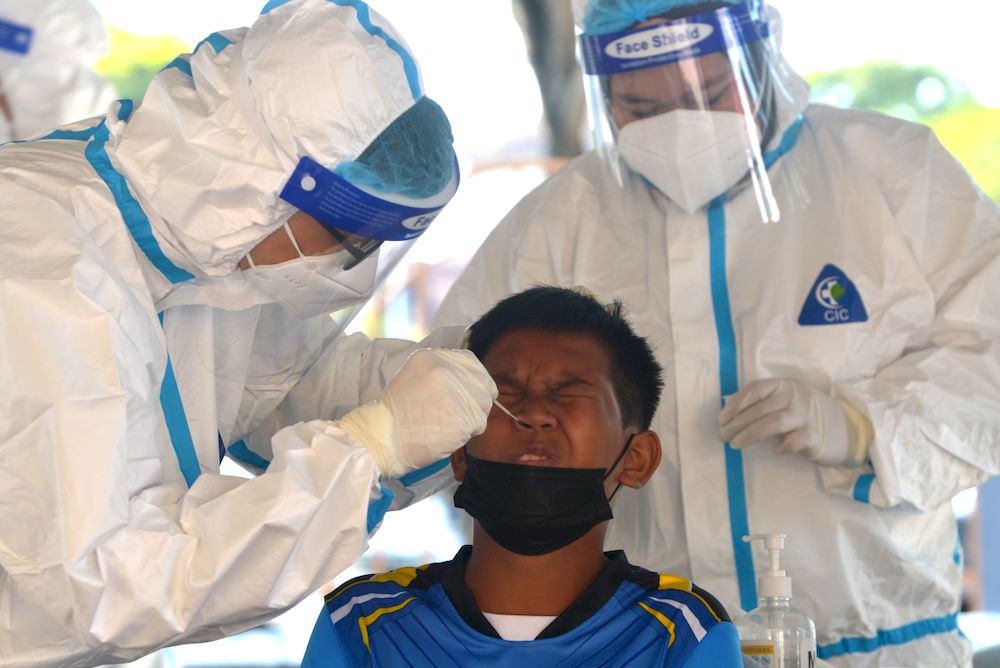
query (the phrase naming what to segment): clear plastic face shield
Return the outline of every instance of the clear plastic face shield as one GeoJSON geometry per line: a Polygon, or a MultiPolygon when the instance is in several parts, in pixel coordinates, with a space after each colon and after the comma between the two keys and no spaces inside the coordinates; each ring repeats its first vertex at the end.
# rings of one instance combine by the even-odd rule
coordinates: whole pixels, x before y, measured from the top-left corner
{"type": "Polygon", "coordinates": [[[265,265],[255,264],[252,252],[247,258],[255,279],[277,302],[302,319],[328,314],[337,324],[337,334],[343,329],[455,194],[459,184],[458,162],[454,159],[450,176],[444,188],[428,197],[381,192],[364,183],[354,183],[336,171],[327,169],[308,157],[303,157],[281,193],[280,197],[300,210],[283,226],[296,254],[286,261],[265,265]]]}
{"type": "MultiPolygon", "coordinates": [[[[215,346],[198,347],[203,363],[220,380],[244,383],[249,387],[266,388],[287,382],[311,366],[329,342],[339,336],[456,192],[459,184],[458,162],[453,155],[446,185],[430,197],[417,197],[381,192],[365,184],[354,183],[304,156],[281,192],[281,198],[298,208],[285,223],[241,260],[235,286],[209,279],[198,292],[213,297],[209,304],[223,310],[242,311],[254,305],[286,311],[290,318],[252,320],[254,337],[273,344],[275,353],[254,352],[261,360],[248,370],[244,365],[230,366],[218,348],[229,349],[231,342],[225,339],[217,340],[215,346]],[[307,355],[289,355],[288,351],[298,349],[307,355]]],[[[237,329],[227,334],[237,340],[246,333],[237,319],[237,329]]]]}
{"type": "Polygon", "coordinates": [[[773,64],[779,62],[764,3],[754,1],[712,9],[722,3],[702,3],[605,33],[607,22],[593,19],[602,0],[575,3],[577,22],[584,28],[579,37],[594,139],[621,183],[638,175],[689,214],[697,212],[723,196],[751,187],[763,222],[773,222],[781,218],[767,173],[767,149],[776,141],[778,96],[788,95],[773,64]]]}
{"type": "Polygon", "coordinates": [[[458,190],[459,172],[447,116],[435,102],[425,96],[383,130],[356,159],[343,161],[329,169],[309,156],[302,156],[279,195],[283,201],[297,210],[282,227],[262,242],[245,258],[251,278],[276,302],[303,320],[328,313],[341,331],[458,190]]]}

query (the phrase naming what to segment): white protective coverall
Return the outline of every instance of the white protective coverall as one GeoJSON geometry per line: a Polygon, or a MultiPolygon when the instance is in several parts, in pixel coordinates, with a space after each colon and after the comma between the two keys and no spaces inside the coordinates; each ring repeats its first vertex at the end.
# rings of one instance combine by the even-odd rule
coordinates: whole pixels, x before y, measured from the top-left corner
{"type": "Polygon", "coordinates": [[[101,16],[88,0],[0,0],[0,22],[8,26],[5,34],[11,37],[5,49],[4,40],[0,40],[0,108],[5,100],[8,109],[0,109],[0,143],[15,139],[25,139],[61,125],[104,113],[115,98],[113,87],[94,70],[96,61],[105,54],[108,44],[106,29],[101,16]]]}
{"type": "MultiPolygon", "coordinates": [[[[389,340],[371,341],[360,334],[332,339],[334,322],[326,316],[301,321],[273,302],[235,264],[294,211],[277,196],[300,154],[330,166],[355,157],[416,100],[421,86],[416,64],[391,26],[360,2],[274,1],[252,27],[213,34],[191,56],[181,56],[157,75],[142,103],[114,102],[107,117],[78,122],[41,138],[0,148],[0,486],[0,666],[80,666],[131,659],[166,645],[219,638],[262,623],[295,604],[358,559],[390,502],[409,502],[427,492],[422,469],[384,484],[373,456],[328,421],[375,397],[416,344],[389,340]],[[263,473],[251,479],[218,475],[223,443],[231,455],[263,473]],[[194,442],[190,460],[179,465],[177,433],[194,442]],[[175,380],[181,407],[170,403],[168,380],[175,380]],[[197,478],[189,490],[185,477],[192,465],[197,478]]],[[[342,282],[361,301],[371,287],[373,257],[343,275],[342,282]]]]}
{"type": "Polygon", "coordinates": [[[505,296],[536,284],[583,285],[603,300],[622,297],[638,333],[650,339],[665,370],[666,387],[653,426],[663,440],[663,460],[653,479],[640,491],[621,491],[607,540],[645,568],[687,576],[718,596],[733,616],[756,605],[754,569],[763,569],[762,552],[755,561],[739,539],[746,533],[783,533],[789,536],[781,564],[794,579],[793,603],[816,620],[820,658],[840,666],[971,666],[971,648],[956,630],[962,581],[962,556],[950,498],[1000,472],[1000,302],[994,292],[1000,283],[1000,213],[926,127],[873,113],[809,105],[807,84],[790,73],[795,102],[777,110],[779,128],[768,154],[770,180],[783,216],[779,223],[763,224],[750,187],[730,196],[730,202],[688,214],[632,174],[623,189],[599,152],[584,153],[524,198],[492,232],[440,307],[438,324],[468,323],[505,296]],[[823,467],[796,454],[777,455],[773,441],[736,451],[721,443],[719,417],[724,359],[735,360],[739,383],[774,377],[798,378],[847,398],[870,419],[875,431],[867,465],[857,468],[823,467]],[[815,293],[831,264],[854,283],[868,315],[865,321],[822,306],[815,293]],[[824,324],[798,325],[801,313],[824,324]]]}

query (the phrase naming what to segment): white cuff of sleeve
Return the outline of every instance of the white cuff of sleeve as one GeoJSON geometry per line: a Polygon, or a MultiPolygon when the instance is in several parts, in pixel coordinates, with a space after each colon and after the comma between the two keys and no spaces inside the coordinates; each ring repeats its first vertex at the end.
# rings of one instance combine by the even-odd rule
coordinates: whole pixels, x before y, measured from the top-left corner
{"type": "Polygon", "coordinates": [[[389,477],[397,477],[406,473],[407,468],[397,455],[394,439],[394,419],[389,409],[380,402],[376,401],[361,406],[349,412],[333,424],[345,432],[360,445],[370,452],[381,472],[389,477]]]}
{"type": "Polygon", "coordinates": [[[849,451],[842,465],[849,468],[854,468],[863,465],[868,457],[868,453],[874,432],[871,422],[856,406],[847,399],[841,396],[836,396],[847,417],[849,425],[849,451]]]}

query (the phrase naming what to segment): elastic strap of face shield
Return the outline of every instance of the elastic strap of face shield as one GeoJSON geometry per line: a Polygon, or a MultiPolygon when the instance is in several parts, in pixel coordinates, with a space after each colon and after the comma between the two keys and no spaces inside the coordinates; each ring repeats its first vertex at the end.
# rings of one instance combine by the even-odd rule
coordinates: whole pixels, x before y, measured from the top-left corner
{"type": "Polygon", "coordinates": [[[371,255],[379,248],[383,241],[379,239],[361,237],[345,233],[333,227],[324,227],[350,254],[354,258],[345,265],[345,270],[349,270],[359,264],[371,255]]]}

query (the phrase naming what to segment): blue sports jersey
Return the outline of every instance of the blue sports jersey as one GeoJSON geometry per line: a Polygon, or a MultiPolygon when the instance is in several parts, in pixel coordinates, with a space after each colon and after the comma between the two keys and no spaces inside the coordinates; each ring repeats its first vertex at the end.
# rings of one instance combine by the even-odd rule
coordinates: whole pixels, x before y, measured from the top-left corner
{"type": "Polygon", "coordinates": [[[466,546],[450,561],[360,577],[346,583],[330,594],[315,626],[302,665],[308,668],[354,666],[514,667],[563,666],[695,667],[734,668],[743,666],[737,632],[720,603],[708,593],[680,577],[653,573],[629,564],[622,552],[608,553],[608,564],[592,586],[532,641],[503,641],[480,611],[464,582],[465,569],[472,547],[466,546]]]}

